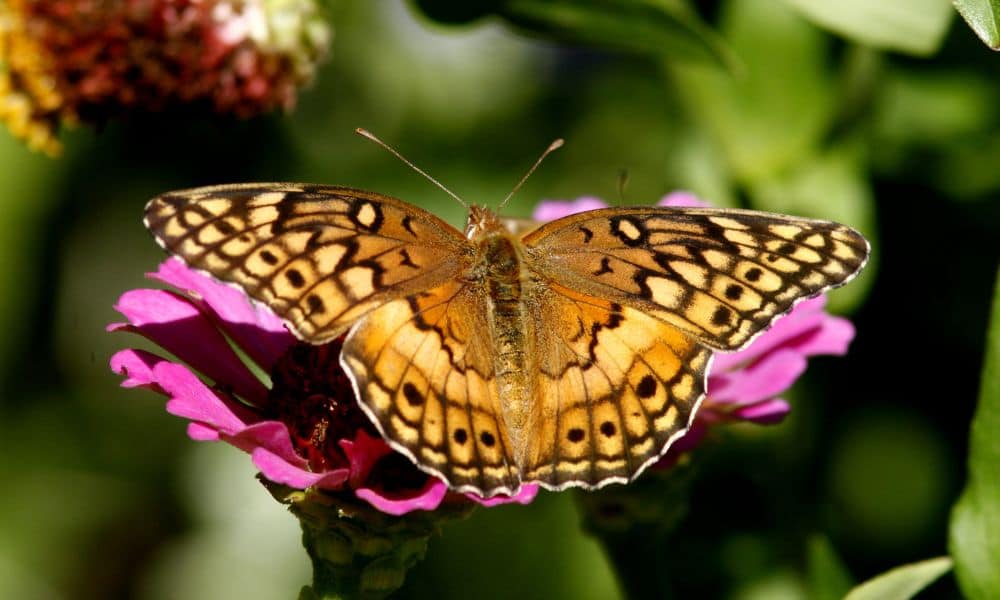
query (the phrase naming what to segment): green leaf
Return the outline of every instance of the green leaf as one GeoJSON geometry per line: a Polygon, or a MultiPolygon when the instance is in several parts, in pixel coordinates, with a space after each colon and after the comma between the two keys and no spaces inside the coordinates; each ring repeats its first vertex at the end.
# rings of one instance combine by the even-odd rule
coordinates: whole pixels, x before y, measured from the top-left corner
{"type": "Polygon", "coordinates": [[[532,32],[576,43],[591,44],[673,58],[713,64],[731,70],[738,65],[733,55],[719,35],[706,24],[681,0],[509,0],[498,12],[517,26],[532,32]]]}
{"type": "Polygon", "coordinates": [[[808,574],[809,598],[816,600],[840,600],[851,588],[853,580],[827,537],[820,535],[815,535],[808,542],[808,574]]]}
{"type": "Polygon", "coordinates": [[[740,203],[734,190],[726,161],[719,148],[702,129],[691,127],[676,133],[667,151],[667,158],[664,162],[668,180],[676,189],[689,191],[719,207],[739,207],[740,203]]]}
{"type": "Polygon", "coordinates": [[[952,512],[949,536],[949,550],[955,561],[956,574],[961,588],[966,597],[974,599],[1000,598],[1000,488],[1000,413],[1000,273],[999,271],[987,341],[978,407],[972,423],[968,464],[969,476],[967,486],[952,512]]]}
{"type": "Polygon", "coordinates": [[[855,587],[845,596],[844,600],[905,600],[911,598],[936,580],[952,568],[952,559],[945,556],[909,564],[892,569],[855,587]]]}
{"type": "Polygon", "coordinates": [[[672,61],[665,66],[678,95],[688,110],[721,147],[737,184],[776,174],[794,164],[819,145],[832,120],[836,102],[833,80],[828,71],[827,37],[785,5],[767,0],[731,0],[722,5],[721,30],[745,65],[739,76],[672,61]]]}
{"type": "Polygon", "coordinates": [[[988,46],[994,50],[1000,50],[1000,0],[953,0],[954,6],[981,40],[988,46]]]}
{"type": "Polygon", "coordinates": [[[784,0],[814,22],[827,29],[863,44],[910,54],[925,56],[938,51],[954,13],[944,0],[880,0],[876,2],[869,0],[841,0],[837,2],[826,0],[784,0]]]}

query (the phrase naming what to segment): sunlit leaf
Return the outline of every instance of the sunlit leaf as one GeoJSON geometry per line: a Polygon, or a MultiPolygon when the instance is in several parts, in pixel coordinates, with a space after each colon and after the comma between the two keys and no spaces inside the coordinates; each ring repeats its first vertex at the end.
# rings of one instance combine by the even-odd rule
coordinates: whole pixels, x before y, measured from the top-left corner
{"type": "Polygon", "coordinates": [[[1000,0],[953,0],[954,6],[981,40],[988,46],[995,50],[1000,50],[1000,0]]]}
{"type": "Polygon", "coordinates": [[[946,193],[946,197],[953,200],[974,200],[989,201],[996,198],[991,192],[1000,188],[1000,169],[995,168],[1000,162],[1000,132],[968,140],[964,143],[952,145],[936,166],[934,180],[946,193]]]}
{"type": "Polygon", "coordinates": [[[940,0],[881,0],[874,2],[867,0],[842,0],[838,2],[830,2],[826,0],[784,0],[808,18],[823,27],[863,44],[918,55],[928,55],[934,53],[940,46],[953,14],[947,3],[940,0]]]}
{"type": "Polygon", "coordinates": [[[825,536],[817,535],[809,539],[808,550],[808,575],[809,597],[815,600],[840,600],[851,589],[852,581],[851,576],[830,542],[825,536]]]}
{"type": "Polygon", "coordinates": [[[787,6],[767,0],[733,0],[723,4],[720,29],[745,66],[737,76],[712,69],[671,61],[667,66],[675,90],[701,127],[710,133],[722,148],[734,177],[741,183],[773,175],[796,163],[819,144],[832,119],[836,100],[832,78],[828,72],[827,38],[787,6]]]}
{"type": "Polygon", "coordinates": [[[949,550],[955,561],[956,573],[961,589],[968,598],[977,599],[997,598],[1000,594],[1000,491],[1000,437],[996,436],[1000,428],[1000,272],[997,283],[987,339],[979,402],[971,427],[968,484],[953,511],[949,536],[949,550]]]}
{"type": "Polygon", "coordinates": [[[693,12],[686,3],[679,0],[510,0],[499,9],[499,13],[516,25],[531,32],[577,43],[593,44],[685,60],[705,62],[733,69],[736,63],[732,54],[720,37],[693,12]]]}
{"type": "Polygon", "coordinates": [[[952,568],[952,560],[948,557],[940,557],[898,567],[890,570],[853,588],[843,600],[907,600],[928,586],[952,568]]]}

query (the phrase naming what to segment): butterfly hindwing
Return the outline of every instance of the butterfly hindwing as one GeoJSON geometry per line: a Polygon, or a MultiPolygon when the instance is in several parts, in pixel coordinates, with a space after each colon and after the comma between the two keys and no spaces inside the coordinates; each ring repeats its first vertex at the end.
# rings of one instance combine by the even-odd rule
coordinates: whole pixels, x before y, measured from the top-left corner
{"type": "Polygon", "coordinates": [[[359,401],[392,446],[410,456],[423,468],[445,479],[454,488],[486,495],[516,492],[520,485],[520,475],[514,459],[511,440],[503,423],[494,367],[494,350],[490,334],[490,322],[476,289],[457,281],[449,281],[442,286],[385,304],[363,319],[344,342],[343,363],[352,374],[359,401]]]}
{"type": "Polygon", "coordinates": [[[692,208],[643,207],[639,208],[611,208],[579,213],[546,224],[524,237],[532,267],[546,278],[592,296],[611,299],[655,315],[685,331],[711,347],[724,350],[738,350],[799,301],[849,281],[863,266],[869,253],[867,241],[853,229],[835,223],[752,211],[692,208]]]}
{"type": "Polygon", "coordinates": [[[145,222],[163,248],[182,258],[189,266],[206,271],[221,280],[239,285],[250,296],[265,303],[287,322],[298,337],[312,343],[326,342],[343,332],[353,321],[387,300],[437,285],[453,277],[460,267],[465,238],[449,224],[412,205],[382,195],[341,187],[281,183],[225,185],[173,192],[156,197],[147,205],[145,222]]]}
{"type": "Polygon", "coordinates": [[[710,358],[709,350],[673,326],[630,307],[570,290],[556,283],[537,289],[539,312],[535,317],[538,340],[536,390],[530,447],[526,454],[525,478],[556,489],[574,485],[597,487],[613,482],[627,482],[636,476],[687,429],[705,390],[705,378],[710,358]]]}

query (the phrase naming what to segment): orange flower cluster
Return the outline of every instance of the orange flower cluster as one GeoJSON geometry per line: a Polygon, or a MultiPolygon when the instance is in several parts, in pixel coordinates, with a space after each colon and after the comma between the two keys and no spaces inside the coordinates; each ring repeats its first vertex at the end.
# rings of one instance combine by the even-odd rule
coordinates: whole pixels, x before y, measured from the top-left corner
{"type": "Polygon", "coordinates": [[[294,104],[298,87],[311,79],[317,62],[325,55],[331,36],[330,28],[321,18],[314,0],[7,0],[0,7],[0,120],[32,147],[54,154],[59,148],[55,135],[58,125],[67,122],[99,123],[128,111],[203,110],[244,118],[279,109],[289,110],[294,104]]]}

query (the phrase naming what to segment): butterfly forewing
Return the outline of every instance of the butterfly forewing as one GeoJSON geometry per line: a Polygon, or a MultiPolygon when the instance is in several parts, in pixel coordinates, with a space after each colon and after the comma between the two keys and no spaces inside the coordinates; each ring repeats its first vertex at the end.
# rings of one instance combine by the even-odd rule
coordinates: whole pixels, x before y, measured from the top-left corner
{"type": "Polygon", "coordinates": [[[711,347],[724,350],[738,350],[798,301],[849,281],[863,266],[868,256],[868,242],[854,230],[836,223],[742,210],[648,207],[604,209],[571,215],[540,227],[524,238],[531,266],[546,278],[597,297],[611,299],[646,312],[680,328],[711,347]]]}
{"type": "Polygon", "coordinates": [[[348,188],[302,184],[249,184],[218,186],[179,191],[157,196],[146,207],[145,223],[162,246],[192,267],[206,271],[220,280],[234,283],[275,311],[301,339],[317,344],[331,340],[362,316],[387,300],[432,287],[450,279],[465,265],[467,240],[458,231],[433,215],[401,201],[373,193],[348,188]]]}

